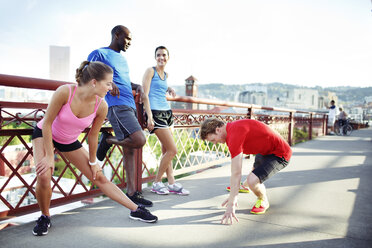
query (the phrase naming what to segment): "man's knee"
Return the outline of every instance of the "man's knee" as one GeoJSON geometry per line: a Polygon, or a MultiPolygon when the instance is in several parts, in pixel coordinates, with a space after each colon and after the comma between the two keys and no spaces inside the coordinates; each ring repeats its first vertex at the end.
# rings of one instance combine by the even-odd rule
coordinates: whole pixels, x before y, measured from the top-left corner
{"type": "Polygon", "coordinates": [[[145,145],[146,141],[146,138],[142,130],[141,130],[134,133],[129,136],[132,142],[133,147],[137,149],[141,148],[145,145]]]}
{"type": "Polygon", "coordinates": [[[260,180],[255,174],[251,172],[247,177],[247,181],[248,185],[250,188],[254,187],[259,184],[260,184],[260,180]]]}

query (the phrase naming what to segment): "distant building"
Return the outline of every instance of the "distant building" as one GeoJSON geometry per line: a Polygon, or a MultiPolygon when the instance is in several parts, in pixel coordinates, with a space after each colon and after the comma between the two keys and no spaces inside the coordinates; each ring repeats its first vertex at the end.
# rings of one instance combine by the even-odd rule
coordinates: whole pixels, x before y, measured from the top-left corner
{"type": "MultiPolygon", "coordinates": [[[[197,97],[198,95],[198,86],[196,82],[198,81],[195,77],[191,75],[185,81],[185,90],[186,96],[197,97]]],[[[187,103],[186,108],[189,109],[198,109],[198,104],[191,103],[187,103]]]]}
{"type": "Polygon", "coordinates": [[[353,107],[349,109],[348,117],[357,122],[363,122],[363,115],[365,114],[362,107],[353,107]]]}
{"type": "Polygon", "coordinates": [[[369,97],[365,97],[365,102],[366,104],[371,103],[372,103],[372,96],[367,96],[369,97]]]}
{"type": "Polygon", "coordinates": [[[27,90],[26,90],[22,88],[14,87],[10,87],[0,86],[0,100],[3,101],[14,101],[23,102],[27,100],[27,90]]]}
{"type": "Polygon", "coordinates": [[[261,86],[253,86],[249,87],[246,87],[246,90],[244,91],[239,92],[237,96],[237,101],[243,103],[265,106],[267,105],[267,87],[261,86]]]}
{"type": "Polygon", "coordinates": [[[70,47],[66,46],[50,46],[49,52],[49,75],[50,79],[64,81],[70,81],[69,75],[70,61],[70,47]]]}
{"type": "Polygon", "coordinates": [[[286,107],[290,108],[299,109],[312,109],[314,110],[319,108],[319,98],[318,96],[319,94],[317,90],[302,88],[295,88],[287,91],[286,107]]]}

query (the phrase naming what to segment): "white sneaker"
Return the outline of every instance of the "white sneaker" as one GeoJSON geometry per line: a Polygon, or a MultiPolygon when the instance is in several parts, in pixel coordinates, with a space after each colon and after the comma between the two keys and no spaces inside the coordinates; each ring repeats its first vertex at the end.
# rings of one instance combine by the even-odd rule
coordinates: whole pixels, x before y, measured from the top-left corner
{"type": "Polygon", "coordinates": [[[164,195],[169,194],[169,192],[166,186],[161,182],[154,182],[152,188],[151,187],[151,192],[153,192],[160,195],[164,195]]]}
{"type": "Polygon", "coordinates": [[[188,195],[191,193],[188,190],[184,189],[182,185],[179,183],[175,183],[172,185],[168,185],[168,189],[170,193],[172,193],[180,195],[188,195]]]}

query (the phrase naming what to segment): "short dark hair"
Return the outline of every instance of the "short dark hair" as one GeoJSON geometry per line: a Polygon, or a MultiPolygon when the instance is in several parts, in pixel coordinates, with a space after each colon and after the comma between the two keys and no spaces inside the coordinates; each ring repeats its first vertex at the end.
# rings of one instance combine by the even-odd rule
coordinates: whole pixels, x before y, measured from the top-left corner
{"type": "Polygon", "coordinates": [[[129,32],[129,29],[126,27],[122,25],[118,25],[114,27],[111,31],[111,35],[113,36],[117,33],[121,34],[122,33],[126,31],[129,32]]]}
{"type": "Polygon", "coordinates": [[[168,57],[169,55],[169,50],[164,46],[158,46],[155,50],[155,56],[156,58],[156,54],[157,50],[161,49],[165,49],[167,51],[168,57]]]}
{"type": "Polygon", "coordinates": [[[204,120],[201,125],[200,135],[200,139],[205,140],[209,134],[216,134],[216,128],[224,126],[225,124],[224,122],[216,118],[211,118],[204,120]]]}

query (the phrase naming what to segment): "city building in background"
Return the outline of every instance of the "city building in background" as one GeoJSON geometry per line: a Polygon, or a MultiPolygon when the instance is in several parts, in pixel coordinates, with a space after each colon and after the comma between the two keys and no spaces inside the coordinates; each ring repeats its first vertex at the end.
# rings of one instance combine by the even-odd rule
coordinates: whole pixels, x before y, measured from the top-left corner
{"type": "Polygon", "coordinates": [[[237,93],[237,102],[259,105],[263,106],[267,106],[267,87],[263,86],[247,86],[245,91],[241,91],[237,93]]]}
{"type": "MultiPolygon", "coordinates": [[[[198,86],[196,82],[198,81],[195,77],[191,75],[185,81],[185,90],[186,96],[197,97],[198,95],[198,86]]],[[[198,109],[198,104],[188,103],[187,104],[186,109],[198,109]]]]}
{"type": "Polygon", "coordinates": [[[51,45],[49,48],[49,75],[50,79],[55,80],[66,81],[70,81],[69,75],[70,61],[70,47],[66,46],[55,46],[51,45]]]}

